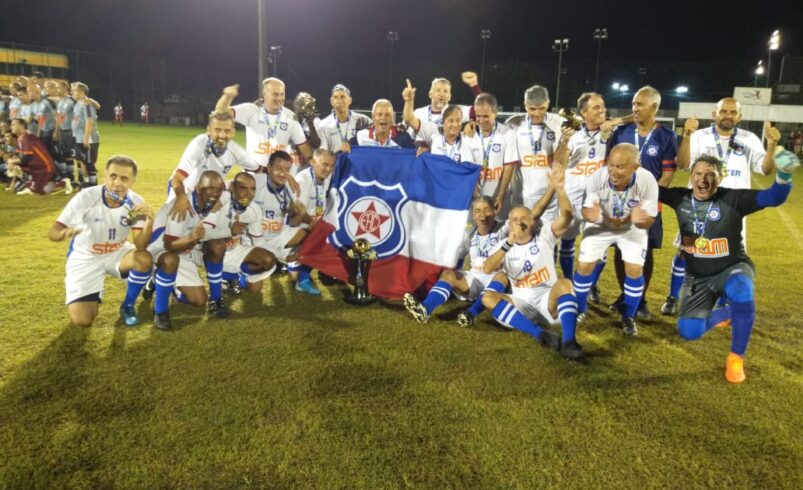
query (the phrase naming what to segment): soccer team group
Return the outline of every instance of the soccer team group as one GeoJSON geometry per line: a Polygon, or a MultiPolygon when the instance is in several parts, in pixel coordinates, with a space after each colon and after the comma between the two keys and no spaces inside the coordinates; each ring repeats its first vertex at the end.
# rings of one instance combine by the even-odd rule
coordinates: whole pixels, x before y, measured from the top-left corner
{"type": "MultiPolygon", "coordinates": [[[[261,292],[263,281],[284,263],[300,294],[321,295],[307,267],[296,261],[300,245],[331,204],[327,196],[338,153],[360,146],[403,148],[445,156],[456,163],[482,167],[470,211],[473,225],[463,238],[468,267],[444,271],[423,300],[407,293],[403,304],[416,320],[424,322],[453,294],[471,305],[458,316],[458,323],[468,327],[486,308],[499,324],[527,333],[569,360],[585,358],[574,332],[587,313],[587,301],[600,301],[596,282],[606,263],[608,248],[615,247],[614,264],[622,293],[611,307],[620,312],[622,333],[637,336],[636,319],[650,317],[643,298],[653,271],[653,250],[662,245],[661,204],[674,208],[679,226],[670,291],[661,313],[678,316],[678,330],[683,339],[697,339],[716,325],[731,325],[732,343],[726,362],[726,379],[735,384],[745,380],[743,359],[755,320],[754,267],[745,250],[744,216],[785,202],[798,161],[795,155],[776,147],[780,133],[768,124],[765,129],[766,147],[755,134],[740,128],[740,103],[727,97],[717,103],[712,126],[701,128],[695,118],[686,121],[680,145],[672,130],[655,122],[662,96],[648,85],[634,93],[630,118],[607,119],[604,99],[597,93],[582,93],[576,105],[583,124],[569,125],[564,118],[551,112],[548,90],[536,84],[524,92],[525,113],[499,123],[496,97],[479,89],[476,74],[467,71],[462,78],[475,94],[474,106],[451,106],[451,82],[440,77],[431,82],[429,105],[414,110],[416,89],[408,82],[402,92],[404,124],[396,124],[393,104],[385,98],[374,102],[370,118],[352,111],[350,90],[340,83],[331,88],[331,115],[318,120],[311,96],[302,92],[293,100],[293,111],[285,107],[285,83],[273,77],[263,80],[261,100],[233,105],[239,86],[226,87],[209,118],[207,131],[190,141],[169,181],[167,202],[156,212],[133,191],[138,169],[133,158],[119,154],[108,159],[102,185],[88,184],[69,202],[50,230],[51,241],[71,240],[66,269],[66,302],[72,323],[91,326],[102,297],[105,273],[127,280],[127,291],[119,310],[125,325],[139,325],[135,304],[139,295],[153,296],[154,326],[170,330],[169,299],[208,308],[210,316],[229,317],[222,290],[261,292]],[[750,172],[776,175],[771,188],[751,190],[750,172]],[[668,188],[677,169],[689,171],[689,187],[668,188]],[[235,121],[246,128],[246,149],[234,142],[235,121]],[[245,169],[228,182],[223,179],[234,166],[245,169]],[[579,236],[579,255],[575,270],[575,247],[579,236]],[[560,333],[544,327],[559,324],[560,333]],[[555,252],[563,277],[557,275],[555,252]],[[205,268],[206,284],[198,272],[205,268]]],[[[82,134],[74,159],[94,174],[93,141],[95,113],[85,85],[76,81],[71,90],[81,114],[59,114],[58,121],[70,121],[73,134],[82,134]]],[[[36,166],[38,155],[21,149],[17,166],[36,166]]],[[[24,125],[24,120],[11,116],[11,127],[24,125]]]]}

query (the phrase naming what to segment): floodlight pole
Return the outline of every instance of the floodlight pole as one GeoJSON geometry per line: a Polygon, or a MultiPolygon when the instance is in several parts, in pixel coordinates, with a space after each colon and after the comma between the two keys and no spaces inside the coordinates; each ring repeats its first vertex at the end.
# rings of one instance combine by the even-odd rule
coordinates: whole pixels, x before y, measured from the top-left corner
{"type": "Polygon", "coordinates": [[[389,93],[393,93],[393,75],[394,53],[394,47],[395,43],[399,41],[399,35],[397,31],[388,31],[387,38],[390,43],[390,69],[389,78],[390,82],[389,93]]]}
{"type": "Polygon", "coordinates": [[[481,69],[481,74],[480,83],[483,84],[485,83],[484,72],[485,68],[486,54],[486,44],[487,40],[491,38],[491,30],[487,29],[482,29],[480,35],[483,42],[482,54],[481,69]]]}
{"type": "Polygon", "coordinates": [[[562,56],[563,52],[568,51],[569,47],[569,40],[567,37],[562,39],[555,39],[553,45],[553,51],[558,52],[559,54],[557,77],[555,100],[555,103],[554,107],[559,107],[560,81],[562,66],[562,56]]]}
{"type": "Polygon", "coordinates": [[[593,39],[598,42],[598,50],[596,59],[596,63],[594,83],[594,91],[597,91],[598,78],[601,53],[601,47],[602,41],[608,38],[607,28],[596,28],[593,32],[593,39]]]}
{"type": "Polygon", "coordinates": [[[266,77],[266,68],[265,64],[267,55],[266,54],[266,31],[265,6],[264,4],[266,0],[257,0],[258,33],[258,74],[259,78],[258,83],[259,85],[266,77]]]}

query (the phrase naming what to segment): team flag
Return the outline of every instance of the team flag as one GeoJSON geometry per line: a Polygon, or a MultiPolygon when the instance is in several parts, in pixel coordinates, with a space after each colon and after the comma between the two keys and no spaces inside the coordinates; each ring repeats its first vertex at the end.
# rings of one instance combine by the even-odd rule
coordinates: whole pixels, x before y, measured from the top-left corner
{"type": "Polygon", "coordinates": [[[353,266],[345,253],[359,237],[368,240],[377,255],[368,272],[368,290],[373,295],[389,299],[399,299],[406,292],[414,291],[426,283],[433,283],[444,269],[455,267],[459,259],[459,251],[465,232],[471,200],[481,166],[457,163],[446,157],[426,153],[416,158],[414,150],[362,147],[354,147],[351,153],[344,153],[339,156],[327,197],[327,212],[301,246],[299,261],[328,275],[347,282],[353,282],[353,266]]]}

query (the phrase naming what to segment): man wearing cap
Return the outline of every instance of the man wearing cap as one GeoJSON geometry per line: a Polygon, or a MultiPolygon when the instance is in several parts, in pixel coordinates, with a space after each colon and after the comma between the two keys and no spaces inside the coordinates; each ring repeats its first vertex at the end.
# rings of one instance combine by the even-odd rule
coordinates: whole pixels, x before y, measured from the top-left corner
{"type": "Polygon", "coordinates": [[[350,108],[352,101],[349,88],[342,84],[336,84],[331,91],[330,103],[332,108],[332,113],[321,121],[317,131],[321,141],[320,148],[334,152],[348,150],[348,141],[356,136],[358,131],[371,125],[371,119],[364,115],[352,112],[350,108]]]}

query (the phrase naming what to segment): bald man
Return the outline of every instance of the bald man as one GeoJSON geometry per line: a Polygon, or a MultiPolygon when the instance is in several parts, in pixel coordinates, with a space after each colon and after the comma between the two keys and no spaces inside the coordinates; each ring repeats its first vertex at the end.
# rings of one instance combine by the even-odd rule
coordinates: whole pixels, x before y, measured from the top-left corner
{"type": "Polygon", "coordinates": [[[632,336],[638,334],[635,322],[636,311],[641,301],[644,288],[643,268],[648,246],[648,229],[654,224],[658,211],[658,184],[652,174],[640,166],[638,147],[629,143],[620,143],[613,148],[608,157],[607,164],[594,174],[588,181],[581,214],[586,223],[580,248],[579,263],[574,278],[574,289],[577,296],[579,314],[584,315],[588,293],[592,285],[592,274],[596,264],[613,244],[621,251],[625,271],[624,290],[624,310],[622,316],[622,329],[625,334],[632,336]]]}
{"type": "MultiPolygon", "coordinates": [[[[395,113],[391,102],[386,99],[379,99],[373,104],[371,118],[373,123],[368,128],[358,131],[355,137],[351,138],[349,142],[350,146],[364,146],[404,148],[415,148],[414,138],[409,131],[400,131],[395,124],[395,113]]],[[[343,148],[347,150],[350,148],[343,148]]]]}

